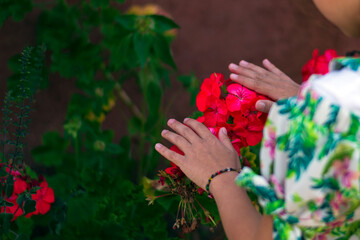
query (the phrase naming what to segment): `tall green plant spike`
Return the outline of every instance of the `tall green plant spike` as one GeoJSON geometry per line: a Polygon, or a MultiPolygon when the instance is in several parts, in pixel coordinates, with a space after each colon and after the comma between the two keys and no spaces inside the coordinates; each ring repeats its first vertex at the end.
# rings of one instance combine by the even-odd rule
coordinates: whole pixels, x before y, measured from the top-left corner
{"type": "Polygon", "coordinates": [[[14,160],[14,163],[19,163],[23,158],[23,153],[24,139],[27,134],[28,125],[30,121],[29,116],[31,109],[31,105],[33,101],[33,96],[36,90],[39,86],[39,83],[42,79],[43,66],[45,49],[44,45],[39,47],[26,47],[23,51],[19,60],[19,69],[14,70],[19,73],[19,77],[14,79],[17,81],[13,82],[11,89],[6,96],[4,103],[3,112],[4,113],[2,131],[2,151],[5,158],[5,145],[11,145],[15,146],[13,152],[9,153],[9,158],[14,160]],[[9,135],[9,127],[15,130],[9,135]],[[8,136],[10,140],[7,140],[8,136]]]}

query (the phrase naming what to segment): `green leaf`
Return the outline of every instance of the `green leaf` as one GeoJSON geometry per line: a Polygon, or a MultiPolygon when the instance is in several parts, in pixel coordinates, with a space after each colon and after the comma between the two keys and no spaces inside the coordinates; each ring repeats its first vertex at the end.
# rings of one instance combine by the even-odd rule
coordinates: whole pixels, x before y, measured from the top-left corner
{"type": "Polygon", "coordinates": [[[109,5],[110,1],[111,0],[91,0],[91,4],[95,7],[107,7],[109,5]]]}
{"type": "Polygon", "coordinates": [[[170,46],[167,40],[163,36],[159,35],[157,35],[155,40],[154,41],[154,45],[156,56],[162,61],[166,64],[170,66],[175,70],[177,69],[175,61],[174,61],[170,46]]]}
{"type": "Polygon", "coordinates": [[[43,145],[35,148],[31,151],[31,153],[34,158],[36,162],[42,163],[47,166],[59,165],[61,164],[65,154],[65,152],[69,143],[64,139],[62,138],[58,132],[47,132],[43,137],[43,145]]]}
{"type": "Polygon", "coordinates": [[[139,16],[133,15],[123,15],[121,16],[117,16],[115,19],[115,21],[121,25],[123,27],[128,30],[134,30],[136,29],[136,25],[138,17],[139,16]]]}
{"type": "Polygon", "coordinates": [[[85,198],[78,198],[69,200],[68,203],[67,222],[72,225],[75,226],[79,224],[83,224],[91,221],[95,214],[97,206],[93,199],[87,198],[83,197],[85,198]]]}
{"type": "Polygon", "coordinates": [[[14,204],[10,202],[1,200],[0,202],[0,206],[1,206],[4,207],[2,206],[10,207],[14,206],[14,204]]]}
{"type": "Polygon", "coordinates": [[[22,233],[20,233],[16,238],[15,240],[30,240],[30,238],[24,234],[22,233]]]}
{"type": "Polygon", "coordinates": [[[25,215],[29,213],[31,213],[35,211],[36,211],[36,201],[35,201],[31,199],[27,199],[25,200],[24,209],[24,213],[25,215]]]}
{"type": "Polygon", "coordinates": [[[2,227],[1,230],[2,232],[7,233],[9,231],[10,227],[11,220],[12,220],[14,216],[13,214],[5,213],[0,213],[0,223],[2,227]]]}
{"type": "Polygon", "coordinates": [[[186,90],[190,93],[191,97],[191,104],[194,105],[195,105],[196,101],[196,98],[199,92],[200,86],[200,82],[193,73],[190,75],[183,75],[178,77],[178,81],[180,81],[183,85],[186,90]]]}
{"type": "Polygon", "coordinates": [[[26,196],[25,193],[23,193],[19,195],[16,200],[17,204],[22,208],[25,201],[26,196]]]}
{"type": "Polygon", "coordinates": [[[23,19],[26,13],[30,12],[32,10],[33,6],[32,1],[30,0],[15,0],[17,1],[9,0],[3,0],[1,1],[0,2],[0,27],[1,27],[4,21],[10,17],[12,17],[15,21],[19,21],[23,19]]]}
{"type": "Polygon", "coordinates": [[[6,195],[8,198],[12,196],[14,188],[14,179],[12,178],[15,178],[11,175],[10,174],[7,178],[5,188],[6,195]]]}
{"type": "Polygon", "coordinates": [[[173,29],[180,28],[174,21],[164,16],[160,15],[150,15],[150,16],[154,21],[155,22],[154,31],[158,33],[163,33],[169,30],[173,29]]]}
{"type": "Polygon", "coordinates": [[[152,35],[150,34],[144,33],[146,34],[140,33],[135,33],[133,36],[134,45],[135,51],[138,57],[141,66],[144,67],[146,63],[149,56],[150,51],[150,47],[152,43],[153,39],[152,35]]]}
{"type": "Polygon", "coordinates": [[[147,84],[147,93],[146,97],[148,105],[149,115],[157,115],[159,114],[159,110],[162,102],[162,97],[163,93],[161,88],[157,83],[151,82],[147,84]]]}

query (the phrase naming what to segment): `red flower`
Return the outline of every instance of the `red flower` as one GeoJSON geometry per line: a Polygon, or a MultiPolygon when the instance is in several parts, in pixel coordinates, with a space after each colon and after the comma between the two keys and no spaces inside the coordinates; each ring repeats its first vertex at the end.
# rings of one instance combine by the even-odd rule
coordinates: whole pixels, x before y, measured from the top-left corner
{"type": "Polygon", "coordinates": [[[50,210],[51,204],[52,203],[55,201],[53,189],[49,187],[46,181],[43,181],[40,185],[40,189],[37,190],[36,194],[32,194],[32,199],[36,201],[36,211],[33,213],[28,214],[27,217],[29,217],[34,214],[35,215],[39,213],[43,215],[47,213],[50,210]]]}
{"type": "Polygon", "coordinates": [[[219,77],[212,77],[205,79],[201,86],[201,90],[199,94],[197,95],[196,104],[199,110],[200,111],[204,112],[215,99],[219,99],[221,94],[220,86],[219,85],[219,81],[221,81],[221,78],[219,74],[219,77]]]}
{"type": "Polygon", "coordinates": [[[168,174],[173,178],[178,178],[180,179],[184,177],[185,176],[184,174],[178,166],[171,162],[172,167],[167,168],[166,167],[165,172],[168,174]]]}
{"type": "Polygon", "coordinates": [[[22,180],[23,179],[16,178],[14,184],[14,194],[18,195],[22,193],[27,190],[27,185],[26,181],[22,180]]]}
{"type": "Polygon", "coordinates": [[[211,73],[210,79],[214,80],[218,85],[219,87],[223,85],[225,83],[225,79],[223,74],[219,73],[213,73],[212,75],[211,73]]]}
{"type": "Polygon", "coordinates": [[[228,108],[230,112],[244,111],[248,109],[253,105],[255,100],[257,96],[255,92],[248,89],[239,84],[232,84],[227,87],[227,91],[229,92],[228,96],[226,98],[226,103],[228,108]]]}
{"type": "Polygon", "coordinates": [[[314,74],[319,74],[323,75],[329,72],[329,62],[333,59],[338,56],[335,50],[331,49],[325,51],[323,55],[318,56],[319,50],[317,49],[316,48],[313,52],[313,58],[310,60],[303,66],[302,70],[303,82],[308,80],[311,75],[314,74]]]}
{"type": "MultiPolygon", "coordinates": [[[[175,164],[171,162],[171,167],[165,169],[165,172],[173,178],[180,178],[180,179],[184,177],[185,176],[184,174],[179,167],[175,164]]],[[[176,145],[174,145],[169,149],[181,155],[185,155],[184,154],[176,145]]]]}
{"type": "MultiPolygon", "coordinates": [[[[9,202],[13,203],[13,206],[9,207],[6,207],[5,211],[6,213],[10,213],[14,215],[13,219],[11,220],[13,221],[20,216],[23,215],[23,211],[19,206],[17,203],[17,195],[12,194],[14,195],[10,196],[12,197],[5,199],[9,202]]],[[[1,209],[1,214],[3,211],[3,206],[1,209]]]]}
{"type": "Polygon", "coordinates": [[[208,108],[204,113],[204,118],[205,118],[203,123],[208,127],[213,127],[217,125],[219,123],[226,123],[226,120],[227,122],[229,116],[227,106],[224,100],[216,99],[214,101],[210,103],[208,108]]]}
{"type": "Polygon", "coordinates": [[[254,114],[250,114],[247,118],[243,117],[238,117],[234,119],[234,121],[235,125],[233,129],[236,134],[240,137],[242,137],[246,139],[246,143],[251,146],[254,146],[258,144],[261,140],[263,136],[264,121],[261,120],[256,117],[256,114],[252,113],[254,114]]]}

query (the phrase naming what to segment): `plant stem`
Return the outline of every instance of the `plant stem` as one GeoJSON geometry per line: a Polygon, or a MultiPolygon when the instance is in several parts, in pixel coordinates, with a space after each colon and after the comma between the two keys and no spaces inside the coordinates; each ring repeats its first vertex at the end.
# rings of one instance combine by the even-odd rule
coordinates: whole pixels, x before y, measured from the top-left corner
{"type": "MultiPolygon", "coordinates": [[[[143,119],[144,117],[144,116],[139,109],[131,99],[124,89],[123,89],[119,83],[116,83],[115,88],[114,88],[119,98],[129,109],[131,111],[133,115],[140,119],[143,119]]],[[[105,71],[105,69],[103,69],[105,77],[109,79],[110,80],[115,81],[115,80],[114,76],[110,73],[105,71]]]]}
{"type": "Polygon", "coordinates": [[[115,89],[118,96],[121,101],[129,108],[133,115],[135,115],[137,118],[142,119],[144,118],[144,116],[140,111],[138,108],[133,102],[129,96],[126,92],[120,85],[121,84],[116,84],[115,89]]]}

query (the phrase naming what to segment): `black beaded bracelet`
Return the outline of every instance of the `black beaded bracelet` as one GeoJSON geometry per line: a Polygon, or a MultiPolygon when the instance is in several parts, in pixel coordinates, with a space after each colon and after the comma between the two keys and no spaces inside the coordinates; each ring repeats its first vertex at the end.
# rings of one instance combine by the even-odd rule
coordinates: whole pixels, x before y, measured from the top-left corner
{"type": "Polygon", "coordinates": [[[239,173],[240,171],[233,168],[225,168],[225,169],[215,172],[217,173],[212,174],[208,180],[208,182],[206,186],[206,191],[208,192],[209,196],[211,196],[210,189],[209,191],[211,181],[217,176],[223,173],[227,172],[234,171],[239,173]]]}

